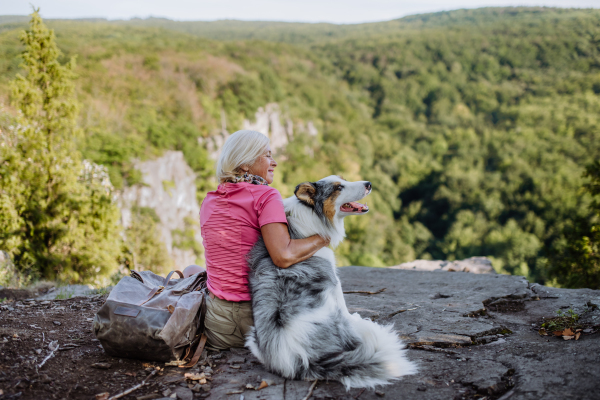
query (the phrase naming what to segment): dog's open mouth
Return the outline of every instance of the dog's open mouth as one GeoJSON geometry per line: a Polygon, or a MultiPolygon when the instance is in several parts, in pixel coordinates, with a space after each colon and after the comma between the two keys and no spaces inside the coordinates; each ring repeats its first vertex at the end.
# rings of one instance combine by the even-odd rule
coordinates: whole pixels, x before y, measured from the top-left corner
{"type": "Polygon", "coordinates": [[[344,204],[340,207],[340,211],[350,213],[365,213],[369,211],[369,209],[367,205],[356,202],[349,202],[344,204]]]}

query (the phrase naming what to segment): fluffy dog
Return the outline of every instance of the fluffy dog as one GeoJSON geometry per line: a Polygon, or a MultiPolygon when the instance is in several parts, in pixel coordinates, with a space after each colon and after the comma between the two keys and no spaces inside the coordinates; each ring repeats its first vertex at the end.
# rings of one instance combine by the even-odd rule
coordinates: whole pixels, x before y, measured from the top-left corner
{"type": "MultiPolygon", "coordinates": [[[[278,268],[271,260],[263,241],[259,240],[248,255],[250,271],[249,280],[253,303],[254,325],[245,343],[257,358],[270,370],[290,379],[306,379],[339,380],[348,389],[354,387],[370,387],[389,383],[389,380],[416,372],[416,366],[406,358],[403,346],[391,326],[382,326],[348,312],[337,272],[334,254],[330,248],[320,249],[314,256],[287,269],[278,268]]],[[[308,237],[317,234],[331,239],[331,244],[334,248],[343,240],[345,233],[343,220],[346,216],[368,212],[368,206],[356,202],[371,192],[371,182],[348,182],[337,176],[331,176],[316,182],[306,182],[296,186],[295,195],[284,201],[290,235],[294,239],[308,237]]]]}

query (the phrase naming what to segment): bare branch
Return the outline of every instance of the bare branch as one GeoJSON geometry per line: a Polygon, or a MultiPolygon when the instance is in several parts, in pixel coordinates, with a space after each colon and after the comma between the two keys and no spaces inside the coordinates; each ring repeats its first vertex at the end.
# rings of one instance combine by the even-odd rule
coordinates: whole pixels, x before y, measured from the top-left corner
{"type": "Polygon", "coordinates": [[[312,395],[314,389],[318,381],[319,380],[315,380],[312,385],[311,385],[308,393],[307,394],[302,400],[308,400],[312,395]]]}
{"type": "Polygon", "coordinates": [[[149,379],[153,376],[159,371],[155,369],[152,373],[145,378],[140,384],[136,385],[125,391],[109,398],[108,400],[112,400],[120,398],[129,394],[145,385],[148,379],[149,379]]]}
{"type": "Polygon", "coordinates": [[[50,359],[59,348],[58,341],[54,341],[49,343],[48,347],[51,351],[51,352],[37,367],[38,369],[42,367],[46,362],[49,358],[50,359]]]}

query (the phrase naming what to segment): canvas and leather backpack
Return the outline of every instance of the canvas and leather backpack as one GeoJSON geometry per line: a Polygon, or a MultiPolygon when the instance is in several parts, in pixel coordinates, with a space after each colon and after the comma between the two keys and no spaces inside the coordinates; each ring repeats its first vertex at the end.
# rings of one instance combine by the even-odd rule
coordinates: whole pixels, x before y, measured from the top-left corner
{"type": "Polygon", "coordinates": [[[177,360],[188,362],[181,367],[191,367],[197,363],[206,342],[206,337],[203,333],[203,323],[205,313],[206,279],[206,271],[184,279],[181,271],[173,271],[165,278],[148,271],[131,271],[131,276],[122,278],[110,293],[105,303],[95,316],[93,323],[94,333],[106,352],[111,356],[158,361],[170,361],[177,360]],[[175,272],[181,279],[170,279],[175,272]]]}

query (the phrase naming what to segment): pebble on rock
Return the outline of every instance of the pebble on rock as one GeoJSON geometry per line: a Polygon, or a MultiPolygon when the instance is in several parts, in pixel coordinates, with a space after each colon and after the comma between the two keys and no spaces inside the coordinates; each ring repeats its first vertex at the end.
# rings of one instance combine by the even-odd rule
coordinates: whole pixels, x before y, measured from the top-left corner
{"type": "Polygon", "coordinates": [[[186,387],[185,388],[181,387],[176,388],[174,395],[175,394],[177,399],[186,400],[192,400],[193,398],[193,394],[191,390],[186,387]]]}
{"type": "Polygon", "coordinates": [[[202,385],[198,384],[197,384],[191,388],[192,391],[197,393],[201,391],[202,389],[202,385]]]}

